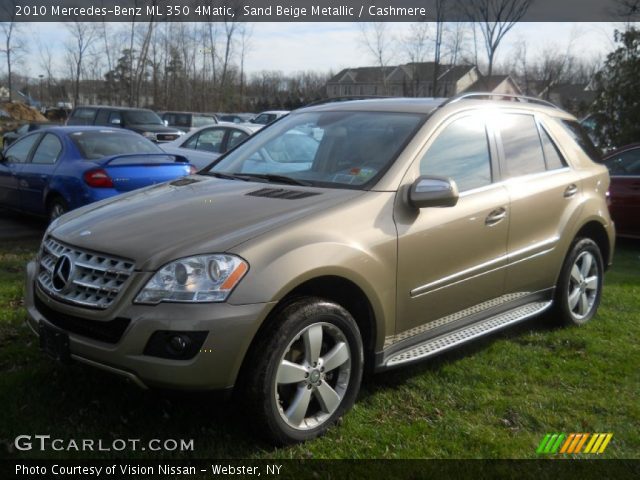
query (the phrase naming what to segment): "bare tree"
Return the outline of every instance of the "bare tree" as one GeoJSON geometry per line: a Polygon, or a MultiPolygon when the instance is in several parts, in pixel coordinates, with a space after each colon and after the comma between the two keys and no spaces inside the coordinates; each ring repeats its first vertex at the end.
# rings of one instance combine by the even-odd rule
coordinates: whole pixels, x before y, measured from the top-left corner
{"type": "Polygon", "coordinates": [[[393,38],[388,31],[388,24],[383,22],[367,22],[363,23],[359,23],[361,34],[361,41],[363,46],[372,56],[375,60],[376,64],[380,69],[381,81],[383,86],[384,94],[388,93],[387,90],[387,83],[386,68],[389,64],[393,55],[393,51],[395,47],[393,38]]]}
{"type": "Polygon", "coordinates": [[[240,79],[239,77],[240,85],[240,102],[244,107],[245,99],[245,88],[246,84],[245,73],[245,61],[247,53],[251,47],[251,39],[253,32],[253,27],[247,23],[243,23],[240,30],[240,79]]]}
{"type": "Polygon", "coordinates": [[[482,34],[484,45],[488,59],[488,65],[487,76],[490,77],[493,72],[493,67],[496,53],[501,42],[505,36],[511,29],[524,15],[532,2],[532,0],[460,0],[460,5],[471,21],[477,22],[482,34]]]}
{"type": "Polygon", "coordinates": [[[90,47],[97,38],[96,33],[95,24],[75,21],[65,24],[73,40],[66,45],[69,60],[71,62],[74,87],[74,105],[77,105],[79,98],[80,82],[82,74],[83,63],[90,47]]]}
{"type": "Polygon", "coordinates": [[[5,54],[7,68],[9,96],[11,101],[13,95],[12,76],[12,66],[27,50],[27,46],[22,37],[22,24],[16,21],[16,10],[12,2],[7,3],[3,2],[2,8],[6,17],[10,19],[8,22],[0,22],[0,29],[4,37],[4,40],[0,49],[0,53],[5,54]]]}
{"type": "Polygon", "coordinates": [[[440,68],[444,27],[444,22],[443,22],[447,7],[447,0],[435,0],[435,4],[436,30],[434,40],[434,55],[433,59],[434,63],[432,83],[432,93],[434,97],[438,95],[438,81],[440,74],[440,68]]]}

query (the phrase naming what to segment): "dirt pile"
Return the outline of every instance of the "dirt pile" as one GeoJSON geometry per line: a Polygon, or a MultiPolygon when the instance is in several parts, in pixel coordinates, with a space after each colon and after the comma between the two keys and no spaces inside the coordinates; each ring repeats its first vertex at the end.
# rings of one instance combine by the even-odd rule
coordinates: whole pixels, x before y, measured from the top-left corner
{"type": "Polygon", "coordinates": [[[5,121],[34,122],[44,122],[48,120],[37,110],[20,102],[8,102],[0,104],[0,110],[3,110],[11,119],[5,117],[5,121]]]}

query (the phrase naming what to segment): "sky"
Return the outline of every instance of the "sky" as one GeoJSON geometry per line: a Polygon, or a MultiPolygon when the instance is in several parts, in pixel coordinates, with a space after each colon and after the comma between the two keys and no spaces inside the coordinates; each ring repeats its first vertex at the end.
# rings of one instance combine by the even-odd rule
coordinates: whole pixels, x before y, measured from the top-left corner
{"type": "MultiPolygon", "coordinates": [[[[358,24],[352,23],[261,23],[252,23],[253,31],[245,64],[248,73],[266,70],[277,70],[287,73],[303,70],[328,71],[338,71],[343,68],[371,65],[375,65],[375,61],[362,44],[362,33],[358,24]]],[[[527,55],[531,61],[547,48],[565,52],[568,47],[578,55],[587,58],[603,58],[614,48],[613,31],[619,25],[611,23],[519,23],[506,36],[498,52],[497,65],[511,55],[516,44],[524,42],[527,47],[527,55]]],[[[39,64],[38,44],[48,44],[58,59],[58,74],[64,73],[63,50],[65,42],[69,40],[68,33],[61,23],[32,23],[24,26],[30,44],[30,53],[26,55],[22,72],[34,78],[43,73],[39,64]]],[[[409,27],[408,23],[390,23],[388,27],[390,35],[397,39],[406,34],[409,27]]],[[[403,63],[406,59],[399,47],[392,63],[403,63]]],[[[3,72],[7,67],[0,67],[3,72]]]]}

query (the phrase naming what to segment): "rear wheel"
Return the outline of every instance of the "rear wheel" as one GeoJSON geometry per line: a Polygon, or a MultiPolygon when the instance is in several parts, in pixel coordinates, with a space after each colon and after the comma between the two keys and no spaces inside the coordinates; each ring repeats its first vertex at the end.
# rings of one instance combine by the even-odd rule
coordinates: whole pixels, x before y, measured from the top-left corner
{"type": "Polygon", "coordinates": [[[359,391],[363,366],[363,348],[359,330],[353,317],[342,307],[334,303],[316,298],[306,298],[294,302],[280,312],[276,321],[277,327],[265,341],[254,349],[252,364],[247,366],[250,370],[245,387],[246,396],[257,423],[268,438],[279,444],[285,444],[305,441],[321,435],[351,408],[359,391]]]}
{"type": "Polygon", "coordinates": [[[62,215],[68,211],[68,207],[66,202],[62,198],[58,197],[54,197],[49,203],[48,208],[48,214],[49,224],[55,220],[62,215]]]}
{"type": "Polygon", "coordinates": [[[555,309],[556,316],[561,323],[567,325],[581,325],[589,321],[596,314],[601,298],[604,272],[602,255],[598,246],[593,240],[586,238],[576,239],[565,261],[556,290],[555,309]]]}

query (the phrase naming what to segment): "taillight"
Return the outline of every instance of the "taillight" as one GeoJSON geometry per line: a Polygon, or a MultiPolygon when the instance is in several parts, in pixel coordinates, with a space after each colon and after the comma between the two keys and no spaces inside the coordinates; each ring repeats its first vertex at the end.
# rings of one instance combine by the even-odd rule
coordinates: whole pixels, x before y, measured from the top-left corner
{"type": "Polygon", "coordinates": [[[189,174],[192,174],[190,175],[197,173],[197,171],[198,171],[196,167],[192,165],[189,165],[190,169],[189,174]]]}
{"type": "Polygon", "coordinates": [[[85,172],[83,177],[85,182],[91,187],[98,188],[113,188],[113,181],[105,170],[101,169],[96,169],[85,172]]]}

